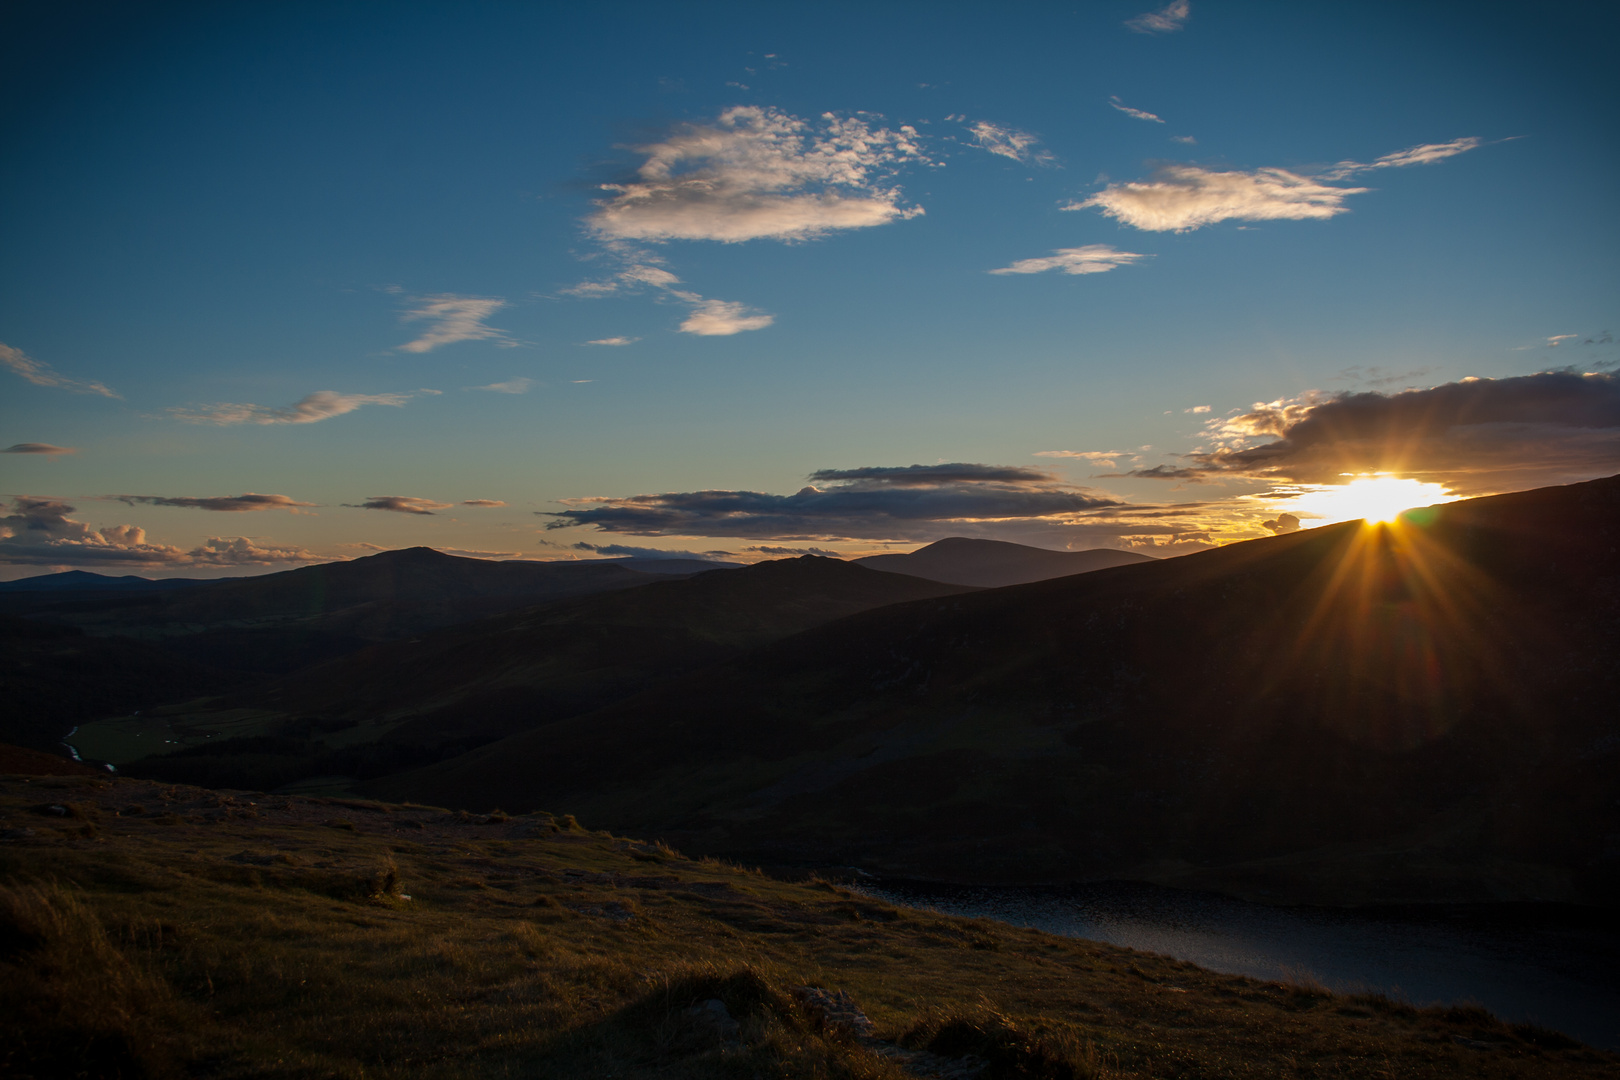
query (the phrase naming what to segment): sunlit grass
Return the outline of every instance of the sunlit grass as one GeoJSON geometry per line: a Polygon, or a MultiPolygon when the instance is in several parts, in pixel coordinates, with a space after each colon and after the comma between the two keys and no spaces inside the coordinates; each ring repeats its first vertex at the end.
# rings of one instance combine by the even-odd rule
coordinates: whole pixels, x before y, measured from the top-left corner
{"type": "Polygon", "coordinates": [[[1304,1076],[1330,1065],[1338,1077],[1551,1077],[1612,1071],[1613,1059],[1540,1029],[1509,1027],[1482,1010],[1421,1009],[1376,997],[1344,998],[1300,978],[1283,984],[1214,973],[1168,958],[996,923],[893,907],[823,880],[792,881],[595,832],[553,815],[475,815],[376,803],[218,794],[189,788],[91,778],[0,782],[0,940],[0,1017],[27,1024],[27,1040],[0,1038],[0,1075],[401,1078],[569,1077],[902,1080],[941,1071],[906,1068],[890,1050],[925,1052],[965,1077],[972,1060],[990,1064],[979,1076],[1054,1080],[1304,1076]],[[846,991],[875,1025],[876,1044],[826,1025],[794,992],[805,985],[846,991]],[[690,1020],[693,1005],[721,999],[739,1025],[723,1039],[690,1020]]]}

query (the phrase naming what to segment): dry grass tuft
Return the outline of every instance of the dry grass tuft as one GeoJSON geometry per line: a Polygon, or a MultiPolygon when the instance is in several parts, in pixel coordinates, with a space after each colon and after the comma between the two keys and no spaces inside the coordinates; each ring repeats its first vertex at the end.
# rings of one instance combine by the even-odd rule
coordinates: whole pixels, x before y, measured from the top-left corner
{"type": "Polygon", "coordinates": [[[57,884],[23,884],[0,888],[0,1011],[12,1033],[0,1051],[0,1074],[22,1069],[42,1076],[128,1078],[157,1078],[172,1073],[173,1053],[165,1033],[174,1029],[175,1002],[167,984],[133,964],[112,942],[99,918],[72,893],[57,884]]]}

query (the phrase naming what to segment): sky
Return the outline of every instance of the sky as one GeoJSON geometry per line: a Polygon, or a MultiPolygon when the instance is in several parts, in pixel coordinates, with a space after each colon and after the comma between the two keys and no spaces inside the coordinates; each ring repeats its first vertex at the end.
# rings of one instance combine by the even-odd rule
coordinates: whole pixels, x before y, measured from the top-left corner
{"type": "Polygon", "coordinates": [[[152,577],[254,574],[417,545],[486,558],[579,559],[661,552],[731,559],[902,551],[951,535],[1174,555],[1350,516],[1343,494],[1380,476],[1413,504],[1591,479],[1620,471],[1619,113],[1604,52],[1620,21],[1608,4],[1316,4],[1101,0],[1088,4],[363,3],[10,5],[0,31],[0,579],[74,569],[152,577]]]}

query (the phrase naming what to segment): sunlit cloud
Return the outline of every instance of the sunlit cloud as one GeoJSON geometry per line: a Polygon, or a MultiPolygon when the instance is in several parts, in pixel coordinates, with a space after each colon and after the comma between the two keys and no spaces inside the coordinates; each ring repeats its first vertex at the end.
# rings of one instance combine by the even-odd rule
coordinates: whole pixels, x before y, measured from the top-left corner
{"type": "Polygon", "coordinates": [[[904,205],[891,177],[900,166],[927,162],[913,127],[877,128],[862,119],[824,114],[814,123],[772,108],[740,106],[725,110],[712,124],[685,124],[661,142],[635,147],[645,158],[632,181],[601,186],[609,195],[589,218],[589,225],[600,238],[643,241],[708,240],[730,243],[755,239],[802,240],[836,230],[870,227],[917,216],[923,209],[904,205]]]}
{"type": "Polygon", "coordinates": [[[1055,160],[1051,153],[1037,148],[1039,140],[1036,136],[1020,130],[986,121],[978,121],[967,128],[977,146],[993,154],[1026,164],[1047,165],[1055,160]]]}
{"type": "Polygon", "coordinates": [[[78,452],[76,448],[56,446],[48,443],[17,443],[0,451],[0,453],[15,454],[57,456],[74,454],[78,452]]]}
{"type": "Polygon", "coordinates": [[[1106,215],[1140,230],[1184,232],[1224,220],[1326,219],[1349,211],[1342,203],[1349,195],[1362,193],[1370,189],[1333,187],[1282,169],[1270,168],[1251,171],[1215,171],[1192,165],[1172,164],[1161,168],[1151,180],[1112,184],[1090,198],[1061,207],[1066,210],[1096,208],[1106,215]]]}
{"type": "Polygon", "coordinates": [[[966,524],[1056,518],[1098,508],[1119,505],[1117,500],[1068,485],[1052,473],[1024,467],[957,463],[934,465],[885,466],[819,471],[810,475],[811,484],[791,495],[728,490],[563,500],[568,509],[542,515],[553,518],[547,529],[583,526],[629,535],[716,536],[803,540],[936,538],[966,524]]]}
{"type": "Polygon", "coordinates": [[[1161,124],[1165,122],[1156,114],[1124,105],[1119,96],[1110,96],[1109,103],[1113,108],[1127,115],[1137,119],[1161,124]]]}
{"type": "Polygon", "coordinates": [[[1054,270],[1070,275],[1080,275],[1101,273],[1151,257],[1150,255],[1122,251],[1104,243],[1076,248],[1057,249],[1051,256],[1025,259],[987,272],[995,275],[1034,274],[1054,270]]]}
{"type": "Polygon", "coordinates": [[[536,383],[533,379],[526,377],[517,377],[507,381],[465,388],[469,390],[484,391],[513,395],[526,393],[536,383]]]}
{"type": "Polygon", "coordinates": [[[49,364],[26,355],[23,351],[0,342],[0,364],[15,374],[34,385],[61,389],[76,393],[92,394],[112,398],[121,398],[119,394],[99,381],[75,379],[59,374],[49,364]]]}
{"type": "Polygon", "coordinates": [[[1566,341],[1579,338],[1579,334],[1560,334],[1549,336],[1546,340],[1547,347],[1556,348],[1566,341]]]}
{"type": "Polygon", "coordinates": [[[1279,533],[1310,526],[1300,518],[1316,519],[1309,524],[1327,524],[1360,519],[1371,523],[1392,522],[1405,510],[1456,501],[1460,496],[1452,493],[1442,484],[1382,474],[1343,477],[1339,483],[1323,484],[1284,485],[1252,498],[1275,509],[1285,506],[1290,512],[1279,515],[1277,521],[1264,523],[1264,527],[1279,533]]]}
{"type": "Polygon", "coordinates": [[[1190,15],[1190,0],[1174,0],[1163,8],[1156,11],[1145,13],[1125,21],[1124,25],[1135,32],[1152,34],[1174,32],[1183,28],[1190,15]]]}
{"type": "Polygon", "coordinates": [[[585,342],[586,345],[599,346],[627,346],[642,340],[638,337],[617,336],[606,338],[593,340],[585,342]]]}
{"type": "Polygon", "coordinates": [[[775,320],[774,315],[758,311],[741,303],[718,300],[701,300],[679,327],[684,332],[702,336],[727,336],[746,331],[761,329],[770,326],[775,320]]]}
{"type": "Polygon", "coordinates": [[[419,337],[398,347],[402,352],[424,353],[441,346],[463,341],[490,340],[509,346],[514,344],[507,332],[486,325],[484,320],[506,305],[502,299],[441,294],[420,299],[415,306],[401,315],[402,322],[427,322],[427,327],[419,337]]]}
{"type": "Polygon", "coordinates": [[[1185,408],[1181,411],[1185,414],[1204,414],[1211,412],[1212,406],[1205,404],[1185,408]]]}
{"type": "Polygon", "coordinates": [[[424,498],[407,496],[368,497],[362,504],[342,504],[347,507],[374,510],[379,510],[426,516],[433,516],[436,511],[451,508],[452,504],[440,502],[424,498]]]}
{"type": "Polygon", "coordinates": [[[128,505],[144,504],[155,506],[187,508],[221,512],[248,512],[266,510],[288,510],[296,513],[299,508],[315,507],[315,503],[297,501],[285,495],[247,493],[237,496],[199,497],[173,497],[134,495],[119,495],[111,497],[128,505]]]}
{"type": "Polygon", "coordinates": [[[1279,168],[1221,171],[1188,164],[1166,164],[1148,180],[1111,184],[1094,196],[1062,206],[1066,211],[1092,208],[1129,226],[1148,231],[1187,231],[1226,220],[1323,220],[1350,211],[1344,203],[1349,196],[1368,192],[1369,188],[1336,186],[1323,181],[1339,181],[1374,170],[1432,163],[1483,145],[1481,138],[1466,138],[1443,144],[1426,144],[1385,156],[1369,164],[1342,162],[1319,175],[1307,175],[1279,168]]]}
{"type": "Polygon", "coordinates": [[[25,497],[12,500],[7,513],[0,517],[0,564],[44,566],[205,567],[252,567],[321,561],[320,557],[303,548],[263,543],[248,537],[214,537],[191,549],[149,542],[144,528],[126,523],[97,529],[68,516],[76,508],[57,499],[25,497]]]}
{"type": "MultiPolygon", "coordinates": [[[[409,393],[364,394],[342,394],[332,391],[316,391],[289,407],[273,407],[244,403],[219,403],[192,408],[176,407],[168,410],[169,415],[184,422],[228,426],[244,424],[265,425],[314,423],[347,414],[367,405],[402,406],[416,394],[409,393]]],[[[416,392],[435,394],[439,392],[424,390],[416,392]]]]}
{"type": "Polygon", "coordinates": [[[1318,392],[1256,405],[1247,411],[1209,421],[1204,431],[1212,446],[1183,456],[1186,464],[1134,470],[1127,475],[1140,478],[1202,480],[1238,477],[1299,484],[1342,485],[1344,475],[1384,474],[1443,486],[1452,493],[1472,495],[1575,482],[1613,473],[1620,458],[1620,375],[1556,371],[1498,379],[1471,378],[1420,390],[1327,394],[1318,392]]]}

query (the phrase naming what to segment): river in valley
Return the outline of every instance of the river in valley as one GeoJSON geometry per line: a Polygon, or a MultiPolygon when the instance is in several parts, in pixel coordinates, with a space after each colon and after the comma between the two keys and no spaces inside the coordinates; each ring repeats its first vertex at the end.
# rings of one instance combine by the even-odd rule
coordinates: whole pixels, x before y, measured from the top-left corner
{"type": "Polygon", "coordinates": [[[1620,1050],[1620,928],[1607,912],[1551,905],[1445,906],[1368,911],[1264,906],[1222,896],[1130,883],[1106,883],[1056,888],[965,887],[884,882],[864,885],[862,890],[893,903],[1003,922],[1163,954],[1217,971],[1270,980],[1314,981],[1340,992],[1377,992],[1418,1005],[1477,1002],[1506,1021],[1540,1023],[1603,1049],[1620,1050]]]}

